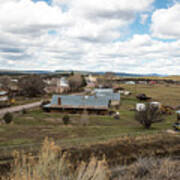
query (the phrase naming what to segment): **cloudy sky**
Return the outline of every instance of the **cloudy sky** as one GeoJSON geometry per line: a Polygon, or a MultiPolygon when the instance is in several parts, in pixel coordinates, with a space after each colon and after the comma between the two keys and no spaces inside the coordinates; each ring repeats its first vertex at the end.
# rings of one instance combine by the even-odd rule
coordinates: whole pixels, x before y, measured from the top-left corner
{"type": "Polygon", "coordinates": [[[172,74],[180,74],[180,0],[85,0],[0,0],[0,69],[39,70],[57,70],[55,69],[69,70],[111,71],[133,73],[149,73],[172,74]]]}

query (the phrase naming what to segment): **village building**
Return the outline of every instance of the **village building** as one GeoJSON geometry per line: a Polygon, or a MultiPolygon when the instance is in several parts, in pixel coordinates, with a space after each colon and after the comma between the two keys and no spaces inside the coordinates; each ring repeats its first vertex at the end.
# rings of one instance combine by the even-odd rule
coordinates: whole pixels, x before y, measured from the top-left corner
{"type": "Polygon", "coordinates": [[[59,94],[66,93],[70,90],[69,84],[66,78],[64,77],[60,78],[57,78],[47,79],[43,81],[47,84],[45,85],[47,85],[44,90],[45,90],[46,93],[50,94],[55,93],[59,94]]]}
{"type": "Polygon", "coordinates": [[[96,88],[98,89],[94,89],[93,94],[94,92],[95,96],[100,97],[104,97],[104,98],[109,100],[110,102],[110,106],[114,107],[115,106],[119,106],[120,104],[120,93],[114,93],[114,90],[111,88],[106,88],[102,89],[100,88],[96,88]]]}
{"type": "Polygon", "coordinates": [[[97,84],[97,78],[93,76],[90,74],[89,76],[85,78],[86,80],[86,85],[87,83],[86,87],[89,88],[95,88],[97,84]]]}
{"type": "Polygon", "coordinates": [[[99,114],[101,115],[108,114],[108,109],[113,106],[114,107],[115,107],[119,106],[120,102],[120,95],[119,93],[115,93],[114,94],[113,89],[96,89],[93,91],[93,95],[89,96],[75,95],[53,95],[51,103],[43,107],[44,110],[50,112],[54,111],[58,111],[70,113],[80,113],[80,114],[86,111],[90,114],[99,114]]]}
{"type": "Polygon", "coordinates": [[[105,98],[101,97],[92,96],[88,96],[70,95],[53,95],[52,100],[50,104],[44,106],[43,109],[48,112],[60,111],[61,112],[73,114],[77,113],[82,114],[86,111],[89,114],[97,114],[101,115],[108,114],[109,102],[109,100],[105,98]]]}
{"type": "Polygon", "coordinates": [[[57,88],[56,93],[67,93],[70,89],[70,87],[68,81],[65,77],[62,77],[61,79],[57,81],[57,88]]]}
{"type": "Polygon", "coordinates": [[[86,78],[87,83],[96,83],[97,82],[97,78],[93,76],[91,74],[87,77],[86,78]]]}
{"type": "Polygon", "coordinates": [[[147,85],[149,83],[146,81],[138,81],[138,84],[147,85]]]}
{"type": "Polygon", "coordinates": [[[3,107],[8,106],[9,102],[8,92],[4,91],[0,91],[0,107],[3,107]]]}
{"type": "Polygon", "coordinates": [[[125,84],[130,85],[135,85],[137,83],[134,81],[126,81],[125,84]]]}
{"type": "Polygon", "coordinates": [[[158,83],[155,81],[151,81],[150,80],[149,85],[156,85],[158,83]]]}

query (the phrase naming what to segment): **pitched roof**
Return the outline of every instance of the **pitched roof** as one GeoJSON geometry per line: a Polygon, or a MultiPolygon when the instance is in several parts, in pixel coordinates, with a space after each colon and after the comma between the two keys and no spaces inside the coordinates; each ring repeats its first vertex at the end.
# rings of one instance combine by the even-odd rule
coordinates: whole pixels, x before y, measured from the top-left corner
{"type": "Polygon", "coordinates": [[[5,91],[0,91],[0,96],[7,95],[7,92],[5,91]]]}
{"type": "Polygon", "coordinates": [[[111,88],[96,88],[95,90],[94,88],[94,93],[113,93],[113,89],[111,88]]]}
{"type": "Polygon", "coordinates": [[[109,99],[104,98],[104,97],[89,96],[85,96],[69,95],[62,95],[64,96],[57,95],[53,95],[52,100],[50,106],[56,105],[54,106],[58,105],[58,98],[61,98],[61,106],[79,107],[86,107],[103,108],[108,108],[109,103],[109,99]]]}
{"type": "Polygon", "coordinates": [[[96,96],[101,97],[103,97],[109,100],[115,101],[113,100],[115,100],[119,101],[120,99],[120,93],[115,93],[114,94],[113,89],[95,89],[94,91],[96,96]]]}

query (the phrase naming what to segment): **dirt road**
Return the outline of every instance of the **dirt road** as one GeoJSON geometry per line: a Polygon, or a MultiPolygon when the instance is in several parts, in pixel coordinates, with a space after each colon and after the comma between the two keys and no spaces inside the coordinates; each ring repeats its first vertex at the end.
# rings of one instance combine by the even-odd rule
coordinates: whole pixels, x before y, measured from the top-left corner
{"type": "Polygon", "coordinates": [[[0,117],[2,117],[5,113],[10,112],[11,113],[18,112],[24,109],[29,109],[37,107],[41,105],[41,101],[38,102],[32,103],[31,103],[23,105],[16,106],[2,109],[0,109],[0,117]]]}

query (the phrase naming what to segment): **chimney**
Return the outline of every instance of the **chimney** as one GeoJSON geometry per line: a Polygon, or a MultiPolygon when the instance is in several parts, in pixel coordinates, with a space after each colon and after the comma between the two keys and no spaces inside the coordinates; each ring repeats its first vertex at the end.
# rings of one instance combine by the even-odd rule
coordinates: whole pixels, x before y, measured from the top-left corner
{"type": "Polygon", "coordinates": [[[58,97],[58,105],[61,105],[61,99],[62,98],[58,97]]]}

